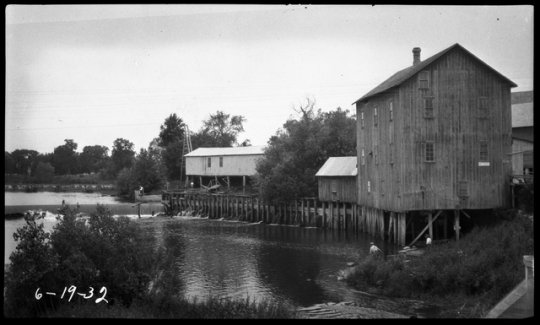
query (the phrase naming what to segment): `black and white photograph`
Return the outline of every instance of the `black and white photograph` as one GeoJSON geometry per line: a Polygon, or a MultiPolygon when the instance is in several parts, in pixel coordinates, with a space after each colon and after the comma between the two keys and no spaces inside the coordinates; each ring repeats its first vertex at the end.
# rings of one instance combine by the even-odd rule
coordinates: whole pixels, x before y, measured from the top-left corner
{"type": "Polygon", "coordinates": [[[525,319],[534,317],[534,71],[534,4],[492,5],[260,4],[5,4],[5,155],[4,318],[61,319],[448,319],[525,319]]]}

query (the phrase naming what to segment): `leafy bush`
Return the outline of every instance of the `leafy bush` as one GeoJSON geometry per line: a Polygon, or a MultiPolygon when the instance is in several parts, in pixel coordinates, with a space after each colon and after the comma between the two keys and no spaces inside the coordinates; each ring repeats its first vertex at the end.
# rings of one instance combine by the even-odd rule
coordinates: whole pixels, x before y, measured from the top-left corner
{"type": "Polygon", "coordinates": [[[25,226],[17,230],[15,240],[19,242],[15,252],[10,257],[11,262],[5,282],[5,315],[9,317],[34,316],[56,308],[67,300],[58,296],[67,288],[75,285],[78,291],[89,295],[90,287],[95,289],[94,298],[87,300],[78,295],[73,296],[80,303],[94,303],[100,289],[106,288],[106,298],[109,302],[116,301],[128,306],[136,299],[141,298],[145,294],[152,276],[152,266],[154,262],[154,238],[124,216],[114,219],[106,207],[98,204],[96,212],[92,213],[89,220],[75,218],[75,210],[66,204],[60,211],[62,218],[50,234],[44,232],[42,224],[37,225],[34,220],[28,219],[25,226]],[[58,293],[39,300],[34,296],[38,287],[45,291],[58,293]]]}
{"type": "Polygon", "coordinates": [[[417,298],[427,294],[442,297],[450,295],[463,296],[482,296],[489,297],[489,303],[496,303],[523,279],[524,274],[523,255],[534,255],[534,235],[531,219],[511,211],[498,211],[497,217],[502,218],[499,224],[487,227],[477,227],[458,241],[433,246],[419,258],[414,258],[405,264],[401,259],[379,260],[368,258],[359,264],[354,272],[347,280],[349,284],[359,289],[408,298],[417,298]]]}

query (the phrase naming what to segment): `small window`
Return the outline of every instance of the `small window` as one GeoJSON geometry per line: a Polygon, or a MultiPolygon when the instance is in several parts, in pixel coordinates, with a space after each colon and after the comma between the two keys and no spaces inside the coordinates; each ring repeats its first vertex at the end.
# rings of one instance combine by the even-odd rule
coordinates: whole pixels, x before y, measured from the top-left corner
{"type": "Polygon", "coordinates": [[[389,102],[389,120],[392,121],[393,119],[393,102],[391,99],[389,102]]]}
{"type": "Polygon", "coordinates": [[[371,191],[371,186],[370,188],[371,184],[370,181],[367,181],[367,190],[369,194],[371,191]]]}
{"type": "Polygon", "coordinates": [[[433,162],[435,161],[434,156],[434,142],[426,142],[425,145],[425,161],[428,162],[433,162]]]}
{"type": "Polygon", "coordinates": [[[434,118],[433,99],[433,97],[424,97],[425,117],[426,118],[434,118]]]}
{"type": "Polygon", "coordinates": [[[374,108],[374,117],[373,122],[374,120],[374,125],[377,126],[378,124],[378,108],[376,105],[374,108]]]}
{"type": "Polygon", "coordinates": [[[421,71],[419,74],[418,80],[419,82],[419,89],[429,89],[429,71],[421,71]]]}
{"type": "Polygon", "coordinates": [[[207,159],[207,167],[211,167],[211,159],[209,156],[207,159]]]}
{"type": "Polygon", "coordinates": [[[361,128],[364,128],[364,113],[362,109],[361,114],[361,128]]]}
{"type": "Polygon", "coordinates": [[[223,157],[220,157],[219,164],[220,167],[223,167],[223,157]]]}
{"type": "Polygon", "coordinates": [[[483,119],[489,118],[488,117],[487,98],[488,97],[479,97],[478,100],[478,118],[483,119]]]}
{"type": "Polygon", "coordinates": [[[374,155],[375,165],[378,165],[378,145],[375,145],[374,150],[374,155]]]}
{"type": "Polygon", "coordinates": [[[468,181],[459,181],[458,184],[458,197],[468,197],[468,181]]]}
{"type": "Polygon", "coordinates": [[[361,157],[362,159],[362,165],[366,164],[365,163],[364,149],[362,149],[361,157]]]}
{"type": "Polygon", "coordinates": [[[336,180],[332,180],[331,183],[331,189],[332,193],[337,193],[337,182],[336,180]]]}
{"type": "Polygon", "coordinates": [[[390,164],[393,164],[394,163],[393,156],[394,156],[393,149],[394,151],[393,147],[394,148],[393,144],[390,144],[389,159],[390,164]]]}
{"type": "Polygon", "coordinates": [[[480,142],[479,153],[479,160],[482,162],[487,162],[488,160],[488,145],[487,141],[482,141],[480,142]]]}
{"type": "Polygon", "coordinates": [[[383,195],[385,194],[384,189],[384,180],[381,180],[381,186],[380,191],[382,196],[383,195]]]}

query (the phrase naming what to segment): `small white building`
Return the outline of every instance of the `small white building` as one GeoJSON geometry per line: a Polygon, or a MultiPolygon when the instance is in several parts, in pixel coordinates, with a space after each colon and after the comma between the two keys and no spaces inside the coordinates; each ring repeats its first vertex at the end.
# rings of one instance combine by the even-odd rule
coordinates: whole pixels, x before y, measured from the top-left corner
{"type": "Polygon", "coordinates": [[[265,146],[249,146],[245,147],[227,147],[199,148],[185,155],[186,161],[186,176],[195,182],[205,185],[213,178],[218,181],[223,185],[230,186],[231,182],[241,178],[243,187],[246,183],[246,176],[252,176],[256,174],[256,164],[258,160],[264,156],[264,150],[265,146]]]}

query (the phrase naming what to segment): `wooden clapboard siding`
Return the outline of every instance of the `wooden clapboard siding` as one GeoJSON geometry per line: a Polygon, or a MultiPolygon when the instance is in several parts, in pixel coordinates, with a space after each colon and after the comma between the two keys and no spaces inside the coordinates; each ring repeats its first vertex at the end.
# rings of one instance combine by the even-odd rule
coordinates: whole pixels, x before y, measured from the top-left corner
{"type": "Polygon", "coordinates": [[[512,170],[509,158],[511,138],[510,84],[483,63],[460,47],[455,47],[421,70],[429,72],[429,89],[418,89],[417,74],[395,87],[373,96],[367,100],[357,102],[358,188],[358,204],[397,212],[415,210],[454,209],[458,206],[470,209],[482,209],[508,206],[508,176],[512,170]],[[479,167],[480,141],[487,141],[489,167],[479,167]],[[478,99],[484,95],[488,102],[488,119],[479,119],[478,99]],[[434,119],[424,117],[424,96],[433,97],[434,119]],[[425,162],[425,142],[435,142],[435,162],[425,162]],[[460,200],[458,190],[460,181],[468,181],[469,199],[460,200]],[[388,103],[391,99],[394,104],[394,118],[393,125],[389,121],[388,103]],[[373,125],[374,107],[378,108],[378,126],[373,125]],[[390,163],[390,150],[394,150],[394,164],[390,163]],[[364,128],[360,127],[362,111],[364,115],[364,128]],[[365,153],[365,165],[361,165],[363,148],[365,153]],[[367,193],[367,181],[371,182],[371,193],[367,193]],[[383,195],[380,186],[383,179],[385,187],[383,195]],[[375,149],[378,156],[378,164],[375,163],[375,149]]]}
{"type": "Polygon", "coordinates": [[[256,172],[255,168],[257,160],[263,156],[261,155],[240,155],[236,156],[230,155],[223,156],[223,167],[219,167],[220,156],[201,157],[197,156],[193,157],[186,157],[186,174],[190,176],[235,176],[254,175],[256,172]],[[208,167],[207,162],[208,157],[211,159],[211,167],[208,167]]]}
{"type": "Polygon", "coordinates": [[[356,185],[357,179],[353,176],[347,177],[318,177],[318,185],[319,201],[336,201],[349,202],[351,203],[356,202],[356,185]],[[332,190],[333,186],[333,182],[335,182],[336,188],[335,195],[332,190]]]}

